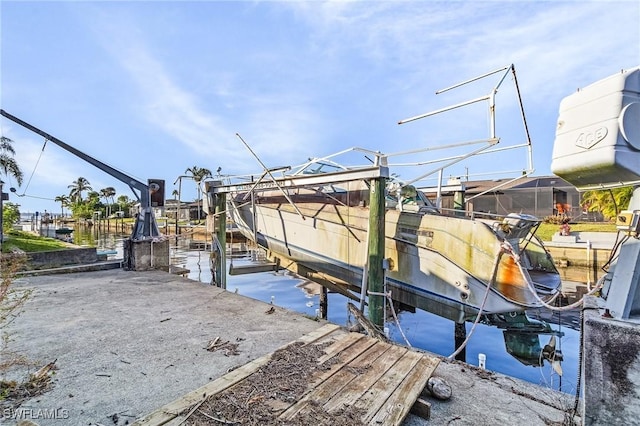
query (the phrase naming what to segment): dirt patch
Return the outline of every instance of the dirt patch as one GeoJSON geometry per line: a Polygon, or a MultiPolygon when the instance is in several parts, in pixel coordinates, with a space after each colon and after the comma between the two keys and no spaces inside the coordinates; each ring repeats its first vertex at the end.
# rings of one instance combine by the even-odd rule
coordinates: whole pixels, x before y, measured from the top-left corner
{"type": "Polygon", "coordinates": [[[340,360],[335,357],[319,365],[318,359],[325,354],[324,350],[330,343],[306,346],[301,343],[295,343],[275,352],[267,364],[239,383],[221,393],[212,396],[186,411],[188,418],[183,424],[188,425],[271,425],[315,426],[330,425],[355,426],[363,425],[361,418],[365,411],[346,406],[341,411],[328,414],[320,404],[310,404],[304,414],[287,421],[283,421],[277,418],[285,409],[300,399],[309,388],[315,374],[329,369],[340,360]]]}

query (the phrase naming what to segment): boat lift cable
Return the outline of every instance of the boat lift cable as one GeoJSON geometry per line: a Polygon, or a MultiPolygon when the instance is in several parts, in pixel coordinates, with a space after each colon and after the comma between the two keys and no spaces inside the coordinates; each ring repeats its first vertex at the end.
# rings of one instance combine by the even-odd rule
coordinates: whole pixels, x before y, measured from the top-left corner
{"type": "MultiPolygon", "coordinates": [[[[606,276],[605,274],[604,276],[600,278],[592,290],[587,293],[579,300],[569,305],[559,307],[551,305],[550,303],[545,301],[540,297],[535,289],[531,280],[527,280],[528,288],[538,303],[549,310],[559,312],[572,310],[582,306],[585,296],[590,296],[596,293],[603,286],[606,276]]],[[[514,260],[523,275],[526,276],[524,268],[521,263],[520,256],[516,254],[511,244],[504,240],[504,245],[514,260]]],[[[553,301],[559,295],[558,291],[550,301],[553,301]]]]}
{"type": "Polygon", "coordinates": [[[575,417],[578,413],[578,410],[580,399],[583,366],[584,348],[584,308],[580,312],[580,325],[579,348],[578,363],[576,383],[576,388],[574,401],[574,405],[571,412],[575,417]]]}
{"type": "Polygon", "coordinates": [[[40,152],[30,176],[25,187],[21,196],[25,195],[28,188],[34,175],[40,161],[44,152],[48,140],[49,139],[45,138],[44,143],[40,152]]]}
{"type": "Polygon", "coordinates": [[[508,247],[503,244],[501,246],[501,250],[495,260],[493,267],[493,271],[491,281],[486,285],[486,289],[480,306],[477,314],[471,329],[467,335],[465,339],[461,344],[452,354],[447,357],[448,360],[453,360],[467,345],[473,335],[477,325],[479,322],[485,307],[491,288],[496,281],[498,269],[500,264],[500,260],[503,254],[509,251],[510,246],[508,247]]]}

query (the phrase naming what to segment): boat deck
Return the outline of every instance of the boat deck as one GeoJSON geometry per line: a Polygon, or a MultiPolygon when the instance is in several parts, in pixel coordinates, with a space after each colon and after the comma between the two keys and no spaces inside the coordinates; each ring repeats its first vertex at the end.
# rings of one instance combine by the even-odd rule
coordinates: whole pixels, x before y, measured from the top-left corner
{"type": "MultiPolygon", "coordinates": [[[[208,418],[215,416],[221,421],[235,423],[237,419],[223,418],[224,408],[216,404],[224,403],[224,394],[232,393],[254,376],[263,374],[270,369],[269,362],[278,363],[292,356],[286,353],[288,348],[315,345],[317,356],[312,361],[316,368],[312,368],[304,390],[297,398],[277,398],[278,389],[290,388],[279,383],[277,378],[272,378],[270,389],[261,394],[259,385],[250,384],[251,392],[242,408],[250,411],[257,401],[268,402],[268,411],[279,421],[291,422],[317,415],[319,410],[326,416],[346,415],[367,424],[399,425],[408,414],[439,362],[437,358],[396,345],[385,343],[358,333],[345,333],[337,326],[328,324],[277,351],[250,362],[161,408],[138,421],[135,425],[153,425],[180,424],[187,421],[195,421],[199,415],[208,418]],[[280,356],[273,356],[280,351],[280,356]]],[[[304,368],[294,369],[288,373],[304,375],[304,368]]],[[[230,398],[237,402],[239,393],[230,398]]]]}

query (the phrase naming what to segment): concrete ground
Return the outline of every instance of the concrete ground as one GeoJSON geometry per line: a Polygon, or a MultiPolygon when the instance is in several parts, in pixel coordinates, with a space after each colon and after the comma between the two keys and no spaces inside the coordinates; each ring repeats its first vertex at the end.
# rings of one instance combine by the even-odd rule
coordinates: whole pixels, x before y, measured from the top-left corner
{"type": "MultiPolygon", "coordinates": [[[[160,271],[139,272],[114,270],[19,278],[14,283],[15,288],[30,288],[33,293],[20,314],[7,328],[10,335],[9,348],[15,355],[23,355],[40,366],[55,360],[57,368],[52,390],[26,401],[21,407],[22,417],[43,425],[125,425],[143,416],[237,367],[266,354],[320,327],[322,323],[280,308],[269,314],[268,304],[160,271]],[[205,349],[208,343],[218,337],[223,340],[238,343],[239,355],[226,356],[220,351],[210,352],[205,349]]],[[[405,425],[473,425],[517,424],[538,425],[561,424],[564,419],[563,409],[572,405],[571,397],[515,379],[476,369],[465,364],[442,362],[434,374],[446,379],[453,389],[453,398],[445,402],[432,400],[431,421],[412,416],[405,420],[405,425]]],[[[0,412],[0,425],[15,425],[17,413],[6,411],[0,412]]]]}
{"type": "Polygon", "coordinates": [[[602,249],[611,250],[617,241],[623,237],[614,232],[586,232],[580,231],[574,232],[572,231],[569,237],[559,237],[558,235],[554,235],[553,240],[544,242],[545,246],[550,247],[583,247],[586,249],[588,242],[593,249],[602,249]]]}

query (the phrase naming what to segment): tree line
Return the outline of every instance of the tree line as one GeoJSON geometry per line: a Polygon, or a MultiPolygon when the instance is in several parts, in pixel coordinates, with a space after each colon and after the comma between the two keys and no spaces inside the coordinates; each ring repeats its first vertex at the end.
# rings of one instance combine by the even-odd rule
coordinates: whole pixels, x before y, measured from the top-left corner
{"type": "MultiPolygon", "coordinates": [[[[93,218],[95,212],[99,212],[103,218],[112,217],[117,212],[122,212],[121,217],[130,217],[131,208],[136,204],[136,200],[131,199],[125,195],[121,195],[116,198],[116,190],[112,187],[103,188],[98,191],[94,191],[89,181],[83,177],[79,177],[69,185],[69,194],[56,196],[54,200],[60,203],[62,216],[65,215],[65,208],[70,210],[74,218],[85,219],[93,218]]],[[[193,166],[185,170],[189,177],[194,180],[197,188],[197,201],[200,202],[202,194],[200,184],[204,179],[212,177],[210,169],[193,166]]],[[[178,191],[174,190],[172,195],[178,198],[178,191]]]]}
{"type": "Polygon", "coordinates": [[[65,217],[65,207],[71,212],[72,217],[80,219],[88,219],[93,217],[96,212],[100,212],[101,217],[105,218],[110,217],[118,211],[123,212],[122,217],[129,217],[131,208],[136,202],[125,195],[121,195],[115,200],[116,190],[112,187],[103,188],[98,191],[94,191],[89,181],[83,177],[79,177],[68,186],[70,190],[68,195],[66,194],[56,196],[54,201],[59,202],[61,207],[61,215],[65,217]],[[84,195],[86,191],[86,198],[84,195]]]}

